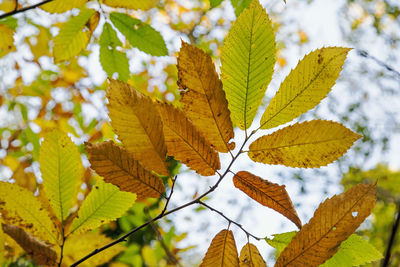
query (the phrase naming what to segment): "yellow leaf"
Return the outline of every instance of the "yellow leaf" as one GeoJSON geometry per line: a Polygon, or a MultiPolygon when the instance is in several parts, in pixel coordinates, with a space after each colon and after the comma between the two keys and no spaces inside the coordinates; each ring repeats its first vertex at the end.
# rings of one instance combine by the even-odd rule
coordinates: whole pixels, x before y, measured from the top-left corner
{"type": "Polygon", "coordinates": [[[57,217],[61,222],[68,217],[70,209],[73,207],[76,201],[76,195],[83,176],[83,167],[81,161],[80,154],[76,146],[66,134],[56,129],[46,134],[43,142],[41,145],[39,162],[42,175],[44,192],[53,210],[57,217]]]}
{"type": "Polygon", "coordinates": [[[5,231],[4,232],[14,239],[24,250],[30,258],[32,258],[35,263],[39,265],[53,266],[56,265],[57,258],[57,254],[55,250],[51,246],[46,244],[41,241],[30,235],[20,228],[13,225],[3,224],[1,228],[5,231]]]}
{"type": "MultiPolygon", "coordinates": [[[[63,266],[69,266],[83,257],[90,253],[94,250],[107,244],[113,241],[112,239],[105,236],[97,232],[90,232],[72,235],[65,241],[64,251],[63,266]]],[[[124,250],[124,247],[118,244],[113,246],[90,258],[79,265],[79,266],[84,267],[91,267],[101,265],[107,263],[114,257],[119,253],[124,250]]]]}
{"type": "Polygon", "coordinates": [[[247,243],[241,250],[239,259],[240,263],[240,267],[267,267],[266,263],[265,262],[259,252],[256,246],[250,243],[247,243]]]}
{"type": "Polygon", "coordinates": [[[4,13],[10,12],[14,10],[16,6],[16,1],[14,0],[2,0],[0,3],[0,10],[6,12],[4,13]]]}
{"type": "Polygon", "coordinates": [[[350,48],[332,47],[328,47],[316,50],[305,56],[283,81],[277,93],[271,100],[267,108],[262,117],[260,128],[267,129],[275,127],[291,121],[307,111],[315,107],[329,92],[334,84],[340,73],[348,52],[350,48]]]}
{"type": "Polygon", "coordinates": [[[157,255],[153,249],[153,248],[147,245],[143,247],[141,252],[142,254],[143,259],[147,267],[158,267],[158,264],[157,255]]]}
{"type": "Polygon", "coordinates": [[[161,119],[154,104],[150,98],[142,94],[127,84],[116,80],[111,80],[109,89],[107,93],[109,114],[113,128],[126,149],[133,154],[134,158],[140,162],[144,167],[151,171],[152,170],[160,174],[165,175],[169,175],[165,162],[167,149],[165,143],[163,133],[163,127],[161,119]]]}
{"type": "Polygon", "coordinates": [[[0,211],[3,222],[7,224],[12,224],[22,228],[23,229],[34,236],[44,241],[46,241],[52,244],[57,244],[59,240],[58,238],[59,234],[54,224],[51,220],[47,211],[42,205],[40,201],[28,190],[19,186],[5,182],[0,182],[0,211]]]}
{"type": "Polygon", "coordinates": [[[39,31],[39,33],[36,37],[35,35],[36,41],[34,44],[31,40],[31,38],[27,38],[27,41],[30,47],[31,51],[33,55],[36,60],[42,56],[50,56],[49,45],[49,44],[51,37],[50,30],[44,27],[38,27],[39,31]]]}
{"type": "Polygon", "coordinates": [[[361,136],[353,132],[339,123],[321,120],[314,120],[286,127],[271,134],[260,137],[250,145],[248,155],[253,161],[269,164],[279,164],[291,167],[302,167],[309,168],[325,166],[341,157],[352,145],[361,136]]]}
{"type": "Polygon", "coordinates": [[[23,165],[19,165],[19,166],[14,172],[12,178],[13,179],[15,180],[15,184],[16,184],[27,189],[32,192],[35,192],[37,188],[37,182],[34,173],[30,172],[25,172],[23,165]]]}
{"type": "Polygon", "coordinates": [[[95,170],[100,175],[104,177],[104,181],[111,183],[117,186],[122,190],[137,194],[137,198],[140,199],[151,197],[157,198],[165,192],[165,187],[161,179],[142,167],[142,165],[137,161],[123,148],[114,144],[112,141],[108,141],[94,145],[92,144],[86,143],[85,148],[89,155],[89,160],[91,164],[91,168],[95,170]]]}
{"type": "Polygon", "coordinates": [[[222,230],[214,237],[200,266],[201,267],[239,267],[239,262],[237,250],[236,245],[232,231],[228,230],[222,230]]]}
{"type": "Polygon", "coordinates": [[[354,186],[344,193],[326,200],[318,208],[315,212],[313,217],[296,235],[280,255],[275,266],[318,266],[334,255],[337,251],[342,241],[346,240],[359,226],[369,215],[376,201],[376,184],[361,184],[354,186]]]}
{"type": "Polygon", "coordinates": [[[159,1],[160,0],[105,0],[102,2],[107,5],[113,7],[118,7],[132,9],[140,9],[144,11],[152,8],[156,6],[159,1]]]}
{"type": "Polygon", "coordinates": [[[178,83],[180,88],[185,90],[181,92],[181,102],[186,115],[193,123],[204,135],[210,143],[214,146],[217,151],[226,152],[234,148],[228,145],[229,140],[233,138],[234,134],[227,101],[225,97],[225,93],[222,88],[222,84],[215,70],[211,57],[201,50],[182,41],[182,45],[178,59],[178,83]]]}
{"type": "Polygon", "coordinates": [[[100,19],[100,14],[97,10],[90,18],[88,22],[88,25],[87,25],[92,34],[93,34],[93,33],[97,27],[100,19]]]}
{"type": "Polygon", "coordinates": [[[300,220],[289,196],[286,190],[284,185],[280,185],[270,182],[248,172],[244,171],[240,171],[233,177],[233,181],[235,186],[236,187],[261,204],[275,210],[283,215],[292,221],[300,229],[302,225],[300,220]]]}
{"type": "Polygon", "coordinates": [[[79,8],[85,4],[88,0],[67,0],[69,1],[63,0],[54,0],[41,6],[39,7],[42,9],[50,13],[62,13],[73,9],[74,8],[79,8]]]}
{"type": "Polygon", "coordinates": [[[14,45],[13,32],[8,26],[0,24],[0,58],[13,51],[16,51],[16,49],[14,45]]]}
{"type": "Polygon", "coordinates": [[[182,111],[168,104],[158,104],[159,110],[163,123],[164,136],[168,151],[168,155],[172,155],[176,159],[181,161],[201,175],[208,176],[215,174],[216,170],[220,169],[220,163],[218,153],[213,149],[209,143],[185,115],[182,111]]]}
{"type": "Polygon", "coordinates": [[[3,266],[4,266],[5,260],[5,243],[6,241],[5,236],[3,230],[2,226],[1,228],[2,223],[0,219],[0,265],[3,266]]]}

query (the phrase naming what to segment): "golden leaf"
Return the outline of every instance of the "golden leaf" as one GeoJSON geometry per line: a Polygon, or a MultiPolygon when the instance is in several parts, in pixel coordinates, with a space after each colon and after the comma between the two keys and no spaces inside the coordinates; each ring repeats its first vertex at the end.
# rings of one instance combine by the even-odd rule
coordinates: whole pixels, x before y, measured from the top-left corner
{"type": "Polygon", "coordinates": [[[88,0],[67,0],[69,1],[61,0],[54,0],[41,6],[39,7],[42,9],[50,13],[61,13],[65,12],[74,8],[78,8],[84,5],[87,1],[88,0]]]}
{"type": "Polygon", "coordinates": [[[93,33],[97,27],[100,19],[100,14],[97,10],[92,16],[87,23],[87,25],[91,33],[93,34],[93,33]]]}
{"type": "Polygon", "coordinates": [[[201,50],[182,41],[182,45],[178,59],[178,84],[181,89],[185,89],[181,93],[181,102],[186,115],[193,123],[215,147],[216,151],[227,152],[234,148],[227,145],[229,140],[233,138],[234,134],[227,101],[225,97],[225,93],[222,88],[222,83],[219,78],[210,56],[201,50]]]}
{"type": "Polygon", "coordinates": [[[216,170],[220,169],[220,163],[218,153],[212,148],[210,144],[195,127],[182,111],[168,104],[158,104],[159,110],[164,126],[163,128],[165,140],[168,151],[168,155],[172,155],[176,159],[181,161],[201,175],[208,176],[215,174],[216,170]]]}
{"type": "Polygon", "coordinates": [[[142,94],[127,84],[116,80],[110,80],[110,87],[107,93],[107,97],[109,101],[108,107],[111,120],[111,124],[119,138],[122,142],[127,151],[133,153],[134,158],[140,162],[147,170],[152,170],[160,174],[165,175],[169,175],[165,162],[167,149],[165,143],[163,133],[163,127],[161,119],[154,104],[150,98],[142,94]]]}
{"type": "Polygon", "coordinates": [[[165,187],[161,179],[142,167],[140,163],[133,158],[125,149],[115,144],[111,141],[95,144],[86,143],[85,148],[89,155],[89,160],[91,164],[91,168],[95,170],[100,175],[104,177],[104,181],[111,183],[119,187],[121,190],[136,193],[138,199],[150,197],[158,198],[165,191],[165,187]]]}
{"type": "Polygon", "coordinates": [[[344,193],[328,199],[321,204],[315,212],[313,217],[296,235],[280,255],[275,266],[318,266],[334,255],[338,249],[342,241],[346,240],[359,226],[369,215],[376,201],[376,183],[372,184],[361,184],[354,186],[344,193]]]}
{"type": "Polygon", "coordinates": [[[11,29],[6,25],[0,25],[0,58],[13,51],[16,51],[16,48],[14,44],[13,34],[13,30],[11,29]]]}
{"type": "Polygon", "coordinates": [[[132,9],[139,9],[144,11],[152,8],[156,6],[159,1],[160,0],[104,0],[104,4],[105,4],[112,7],[118,7],[132,9]]]}
{"type": "Polygon", "coordinates": [[[265,262],[259,252],[256,246],[250,243],[247,243],[241,250],[239,259],[240,263],[240,267],[267,267],[266,263],[265,262]]]}
{"type": "Polygon", "coordinates": [[[32,258],[35,263],[39,265],[54,266],[56,265],[57,257],[57,253],[52,248],[52,247],[46,244],[25,232],[24,230],[16,226],[7,224],[3,224],[2,227],[3,231],[15,240],[25,251],[30,258],[32,258]]]}
{"type": "Polygon", "coordinates": [[[235,186],[236,187],[261,204],[272,209],[273,209],[286,217],[294,223],[300,229],[302,225],[300,220],[289,196],[286,190],[284,185],[280,185],[270,182],[248,172],[244,171],[240,171],[233,177],[233,181],[235,186]]]}
{"type": "Polygon", "coordinates": [[[229,267],[239,267],[239,262],[238,255],[234,238],[232,231],[228,230],[222,230],[214,237],[200,266],[201,267],[220,267],[224,266],[229,267]]]}
{"type": "Polygon", "coordinates": [[[269,164],[280,164],[291,167],[302,167],[309,168],[325,166],[341,157],[352,145],[361,136],[353,132],[339,123],[321,120],[314,120],[305,122],[286,127],[271,134],[260,137],[250,145],[248,155],[253,161],[269,164]]]}

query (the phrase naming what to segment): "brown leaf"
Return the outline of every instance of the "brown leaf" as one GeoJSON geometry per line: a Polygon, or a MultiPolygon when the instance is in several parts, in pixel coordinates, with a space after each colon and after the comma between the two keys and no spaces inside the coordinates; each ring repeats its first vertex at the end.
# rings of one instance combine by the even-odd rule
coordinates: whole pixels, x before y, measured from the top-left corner
{"type": "Polygon", "coordinates": [[[234,136],[232,124],[230,117],[230,112],[228,109],[228,103],[225,97],[225,93],[222,88],[222,83],[219,78],[210,56],[200,49],[193,46],[182,41],[182,45],[178,59],[178,84],[181,89],[185,89],[181,93],[182,97],[180,101],[187,116],[193,123],[215,147],[216,151],[227,152],[233,148],[228,143],[234,136]]]}
{"type": "Polygon", "coordinates": [[[168,104],[159,103],[158,108],[163,121],[164,127],[163,126],[165,140],[168,151],[168,155],[172,155],[176,159],[181,161],[201,175],[208,176],[215,174],[216,170],[220,169],[220,163],[218,153],[213,149],[209,143],[185,115],[182,111],[168,104]]]}
{"type": "Polygon", "coordinates": [[[247,243],[241,250],[239,259],[240,263],[240,267],[267,267],[266,263],[265,262],[259,252],[256,246],[250,243],[247,243]]]}
{"type": "Polygon", "coordinates": [[[250,197],[258,202],[263,205],[273,209],[286,217],[294,223],[300,229],[302,225],[300,220],[289,196],[286,190],[284,185],[280,185],[270,182],[248,172],[244,171],[239,171],[233,178],[234,185],[239,189],[245,193],[250,197]]]}
{"type": "Polygon", "coordinates": [[[222,230],[214,237],[200,266],[201,267],[220,267],[224,266],[229,267],[239,267],[239,263],[236,245],[232,231],[228,230],[222,230]]]}
{"type": "Polygon", "coordinates": [[[111,141],[107,141],[99,144],[94,144],[86,143],[85,148],[89,155],[89,160],[91,164],[91,168],[104,178],[104,181],[111,183],[119,187],[121,190],[136,193],[138,199],[150,197],[158,198],[165,191],[165,187],[161,179],[142,167],[144,166],[134,159],[132,155],[123,148],[115,144],[111,141]]]}
{"type": "Polygon", "coordinates": [[[56,265],[57,257],[57,253],[52,248],[52,247],[46,244],[41,241],[30,235],[20,228],[16,226],[7,224],[2,224],[2,228],[4,232],[14,239],[25,251],[34,262],[39,265],[54,266],[56,265]]]}
{"type": "Polygon", "coordinates": [[[165,175],[169,174],[165,164],[166,154],[166,148],[163,133],[163,127],[161,119],[154,104],[150,98],[142,94],[127,84],[116,80],[110,80],[110,87],[107,93],[107,97],[109,101],[108,107],[112,125],[115,131],[127,150],[133,154],[134,158],[140,162],[147,170],[152,170],[160,174],[165,175]]]}
{"type": "Polygon", "coordinates": [[[344,193],[328,199],[321,204],[315,212],[313,217],[296,235],[280,255],[275,266],[318,266],[334,255],[337,251],[342,241],[346,240],[359,226],[369,215],[376,201],[376,183],[372,184],[361,184],[354,186],[344,193]]]}

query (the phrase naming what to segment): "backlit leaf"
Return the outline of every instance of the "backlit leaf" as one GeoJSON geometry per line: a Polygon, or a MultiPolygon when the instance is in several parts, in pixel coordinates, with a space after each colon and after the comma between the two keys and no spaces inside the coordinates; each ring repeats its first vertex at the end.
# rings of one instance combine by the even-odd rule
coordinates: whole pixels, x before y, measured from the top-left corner
{"type": "Polygon", "coordinates": [[[231,0],[231,3],[235,11],[235,15],[238,16],[240,15],[243,10],[249,6],[252,1],[253,0],[231,0]]]}
{"type": "Polygon", "coordinates": [[[87,1],[88,0],[67,0],[69,1],[63,0],[54,0],[50,2],[40,6],[40,8],[48,12],[53,13],[62,13],[70,10],[74,8],[79,8],[84,5],[87,1]]]}
{"type": "Polygon", "coordinates": [[[253,161],[269,164],[279,164],[291,167],[303,167],[308,168],[325,166],[341,157],[352,145],[360,136],[339,123],[321,120],[314,120],[305,122],[286,127],[271,134],[260,137],[250,145],[248,155],[253,161]]]}
{"type": "Polygon", "coordinates": [[[120,217],[133,205],[136,199],[136,195],[128,192],[120,191],[117,186],[99,180],[88,195],[82,204],[78,212],[78,216],[73,221],[71,226],[70,233],[74,232],[81,233],[98,227],[103,224],[120,217]]]}
{"type": "Polygon", "coordinates": [[[108,141],[94,145],[87,143],[85,147],[89,155],[89,160],[91,164],[91,168],[95,170],[100,175],[104,177],[104,181],[111,183],[117,186],[122,190],[137,194],[137,199],[142,199],[148,197],[152,197],[157,198],[165,192],[165,187],[161,179],[142,167],[140,163],[137,161],[123,148],[114,144],[112,141],[108,141]]]}
{"type": "Polygon", "coordinates": [[[259,252],[256,246],[250,243],[246,243],[241,250],[239,259],[240,263],[240,267],[267,267],[266,263],[265,262],[259,252]]]}
{"type": "Polygon", "coordinates": [[[168,55],[168,51],[163,38],[161,34],[149,25],[145,23],[126,14],[120,13],[111,13],[110,18],[113,23],[118,30],[124,35],[132,46],[135,47],[144,52],[154,56],[164,56],[168,55]]]}
{"type": "Polygon", "coordinates": [[[211,57],[201,50],[182,41],[182,45],[178,59],[178,83],[180,88],[184,89],[181,93],[181,102],[186,115],[193,123],[204,135],[211,144],[214,145],[216,150],[223,152],[227,152],[231,149],[228,145],[229,140],[234,137],[233,129],[227,102],[224,92],[222,88],[222,84],[215,70],[215,66],[212,62],[211,57]]]}
{"type": "Polygon", "coordinates": [[[3,224],[2,227],[5,233],[12,237],[24,250],[28,255],[35,263],[39,265],[52,266],[56,266],[57,257],[57,253],[50,245],[46,244],[32,236],[27,233],[22,229],[13,225],[3,224]]]}
{"type": "Polygon", "coordinates": [[[81,9],[79,15],[72,18],[62,26],[58,35],[54,39],[54,47],[53,51],[54,57],[56,62],[67,60],[79,54],[87,45],[89,41],[91,34],[89,30],[83,31],[86,24],[95,12],[93,9],[88,9],[84,8],[86,9],[81,9]]]}
{"type": "Polygon", "coordinates": [[[296,224],[298,228],[303,227],[300,220],[289,196],[286,190],[284,185],[280,185],[270,182],[248,172],[244,171],[239,171],[233,178],[234,185],[239,189],[245,193],[250,197],[258,202],[263,205],[273,209],[283,215],[296,224]]]}
{"type": "Polygon", "coordinates": [[[376,184],[360,184],[351,188],[346,192],[328,199],[321,204],[315,212],[313,217],[296,235],[280,255],[275,266],[318,266],[334,255],[337,251],[341,243],[349,237],[369,215],[376,201],[376,184]]]}
{"type": "Polygon", "coordinates": [[[175,160],[179,160],[198,173],[205,176],[215,175],[216,170],[220,169],[220,163],[218,153],[212,148],[210,144],[185,115],[182,111],[168,104],[158,104],[159,110],[163,122],[164,128],[163,126],[165,141],[167,146],[168,154],[174,156],[175,160]]]}
{"type": "Polygon", "coordinates": [[[99,40],[100,48],[100,62],[104,70],[108,76],[112,78],[114,73],[118,73],[118,78],[123,81],[127,81],[129,77],[129,63],[126,54],[122,52],[117,50],[117,47],[122,45],[121,41],[118,39],[117,34],[114,30],[109,23],[105,23],[103,27],[103,31],[100,37],[100,42],[99,40]]]}
{"type": "Polygon", "coordinates": [[[32,192],[17,185],[5,182],[0,182],[0,210],[2,221],[7,224],[11,224],[19,227],[36,237],[44,241],[47,241],[52,244],[57,244],[59,240],[58,237],[58,232],[54,224],[51,220],[49,214],[38,199],[34,196],[32,192]]]}
{"type": "Polygon", "coordinates": [[[237,250],[236,245],[232,231],[228,230],[222,230],[214,237],[200,266],[201,267],[232,267],[239,266],[239,262],[237,250]]]}
{"type": "Polygon", "coordinates": [[[263,98],[268,85],[272,77],[275,61],[275,38],[270,19],[265,11],[257,0],[253,0],[249,8],[244,10],[232,26],[228,34],[225,38],[221,59],[221,77],[231,113],[232,122],[242,129],[247,129],[251,125],[263,98]]]}
{"type": "Polygon", "coordinates": [[[261,119],[261,128],[266,129],[275,127],[291,121],[307,111],[315,107],[329,92],[334,84],[340,73],[348,52],[350,48],[334,47],[327,47],[316,50],[305,56],[283,81],[277,93],[271,100],[261,119]]]}
{"type": "Polygon", "coordinates": [[[53,130],[46,135],[40,149],[40,159],[39,157],[40,169],[42,174],[43,184],[42,184],[44,192],[49,201],[51,207],[58,219],[62,221],[68,217],[69,211],[75,204],[77,191],[80,185],[83,174],[83,168],[79,151],[75,145],[67,135],[57,130],[53,130]]]}
{"type": "Polygon", "coordinates": [[[92,34],[93,34],[93,33],[97,27],[99,23],[100,18],[100,14],[97,10],[90,18],[87,24],[88,27],[92,34]]]}
{"type": "Polygon", "coordinates": [[[109,114],[113,128],[126,149],[133,154],[134,158],[140,162],[144,167],[151,171],[152,170],[163,175],[168,175],[168,171],[166,167],[165,162],[167,152],[167,148],[165,144],[163,133],[163,127],[161,119],[155,105],[149,97],[145,96],[127,84],[115,80],[111,80],[109,89],[107,93],[109,114]]]}
{"type": "Polygon", "coordinates": [[[14,45],[13,32],[13,30],[6,25],[4,25],[0,24],[0,58],[13,51],[16,51],[16,49],[14,45]]]}
{"type": "Polygon", "coordinates": [[[210,4],[211,8],[214,8],[220,5],[222,1],[223,0],[210,0],[210,4]]]}
{"type": "Polygon", "coordinates": [[[104,0],[103,3],[109,6],[114,7],[118,7],[132,9],[139,9],[144,11],[152,8],[156,6],[159,1],[160,0],[104,0]]]}
{"type": "Polygon", "coordinates": [[[278,255],[282,252],[296,234],[298,232],[294,231],[290,231],[292,232],[288,232],[279,234],[274,234],[272,239],[266,238],[265,239],[267,243],[271,246],[276,249],[278,255]]]}

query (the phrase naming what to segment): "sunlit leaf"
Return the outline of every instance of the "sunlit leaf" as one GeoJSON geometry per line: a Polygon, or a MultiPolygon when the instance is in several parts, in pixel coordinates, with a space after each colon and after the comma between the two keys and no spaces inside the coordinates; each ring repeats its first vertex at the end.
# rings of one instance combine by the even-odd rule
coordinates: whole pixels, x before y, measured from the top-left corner
{"type": "Polygon", "coordinates": [[[294,231],[290,231],[292,232],[287,232],[279,234],[274,234],[272,239],[271,239],[267,237],[265,240],[269,245],[276,249],[278,255],[282,252],[296,234],[298,232],[294,231]]]}
{"type": "Polygon", "coordinates": [[[235,15],[238,16],[240,15],[243,10],[249,6],[252,1],[253,0],[231,0],[231,3],[235,11],[235,15]]]}
{"type": "Polygon", "coordinates": [[[182,97],[181,102],[186,115],[218,151],[227,152],[231,149],[227,142],[234,137],[232,124],[225,94],[222,88],[222,84],[215,70],[215,66],[212,62],[211,57],[201,50],[182,41],[182,45],[178,59],[178,83],[180,88],[184,89],[181,93],[182,97]]]}
{"type": "Polygon", "coordinates": [[[81,233],[98,227],[103,224],[120,217],[133,205],[136,199],[136,195],[129,192],[120,191],[117,186],[99,180],[88,195],[82,204],[78,212],[78,216],[73,221],[71,227],[70,232],[81,233]]]}
{"type": "Polygon", "coordinates": [[[30,47],[31,51],[33,55],[36,60],[40,58],[42,56],[50,56],[50,53],[49,48],[50,50],[49,44],[51,37],[50,30],[44,27],[38,27],[39,31],[39,33],[35,38],[35,42],[31,42],[29,37],[28,39],[27,37],[27,41],[30,47]]]}
{"type": "Polygon", "coordinates": [[[0,58],[13,51],[16,51],[16,47],[14,46],[13,31],[13,30],[6,25],[4,25],[0,24],[0,58]]]}
{"type": "Polygon", "coordinates": [[[210,0],[210,4],[211,8],[214,8],[218,6],[222,3],[222,0],[210,0]]]}
{"type": "Polygon", "coordinates": [[[111,80],[109,89],[107,93],[109,114],[113,128],[126,149],[133,154],[134,158],[140,162],[144,167],[151,171],[152,170],[160,174],[168,175],[168,171],[165,164],[167,150],[164,139],[163,132],[163,127],[161,119],[155,105],[149,97],[145,96],[127,84],[115,80],[111,80]]]}
{"type": "Polygon", "coordinates": [[[135,47],[144,52],[154,56],[164,56],[168,55],[168,51],[162,35],[157,31],[147,24],[126,14],[120,13],[111,13],[110,18],[113,23],[118,30],[124,35],[132,46],[135,47]]]}
{"type": "Polygon", "coordinates": [[[267,267],[266,263],[265,262],[259,252],[256,246],[250,243],[246,243],[241,250],[239,259],[240,265],[240,267],[267,267]]]}
{"type": "Polygon", "coordinates": [[[323,263],[334,255],[337,251],[341,243],[349,237],[369,215],[375,203],[376,197],[376,184],[360,184],[353,187],[346,192],[326,200],[321,204],[315,212],[313,217],[296,235],[280,255],[276,263],[276,267],[289,265],[298,266],[317,266],[323,263]]]}
{"type": "Polygon", "coordinates": [[[70,10],[74,8],[79,8],[84,5],[87,1],[88,0],[67,0],[69,1],[63,0],[54,0],[50,2],[40,6],[40,8],[48,12],[53,13],[62,13],[70,10]]]}
{"type": "Polygon", "coordinates": [[[102,1],[107,5],[113,7],[118,7],[132,9],[137,9],[144,10],[142,11],[148,10],[156,6],[159,1],[160,0],[106,0],[102,1]]]}
{"type": "Polygon", "coordinates": [[[185,115],[182,111],[168,104],[159,104],[159,111],[163,122],[164,128],[163,126],[165,141],[167,146],[168,154],[174,156],[175,160],[179,160],[198,173],[205,176],[215,175],[216,170],[220,169],[220,163],[218,153],[212,148],[210,144],[185,115]]]}
{"type": "Polygon", "coordinates": [[[234,23],[224,41],[224,45],[222,49],[221,64],[221,77],[231,113],[232,122],[242,129],[247,129],[251,125],[263,98],[268,85],[272,77],[275,61],[275,38],[271,22],[267,14],[257,0],[254,0],[248,9],[245,9],[234,23]]]}
{"type": "Polygon", "coordinates": [[[100,14],[97,10],[90,18],[87,24],[88,27],[92,34],[93,34],[93,33],[97,27],[99,23],[100,18],[100,14]]]}
{"type": "Polygon", "coordinates": [[[201,267],[232,267],[239,266],[239,262],[237,250],[236,245],[232,231],[228,230],[222,230],[214,237],[200,266],[201,267]]]}
{"type": "Polygon", "coordinates": [[[291,167],[303,167],[308,168],[324,166],[336,160],[344,154],[360,136],[339,123],[321,120],[310,121],[292,125],[277,131],[271,134],[260,137],[250,145],[248,155],[253,161],[269,164],[279,164],[291,167]]]}
{"type": "Polygon", "coordinates": [[[334,47],[327,47],[316,50],[305,56],[283,81],[277,93],[271,100],[261,119],[261,128],[266,129],[275,127],[291,121],[307,111],[315,107],[329,92],[334,84],[340,73],[348,52],[350,48],[334,47]]]}
{"type": "Polygon", "coordinates": [[[89,159],[91,164],[91,168],[95,170],[100,175],[104,177],[104,181],[111,183],[117,186],[122,190],[137,194],[137,198],[140,199],[151,197],[157,198],[165,192],[165,187],[161,179],[142,167],[140,163],[133,158],[126,150],[119,146],[115,145],[112,141],[108,141],[94,145],[87,143],[85,147],[89,155],[89,159]]]}
{"type": "Polygon", "coordinates": [[[270,182],[248,172],[244,171],[239,171],[233,178],[234,185],[239,189],[245,193],[250,197],[258,202],[263,205],[273,209],[283,215],[296,224],[298,228],[303,227],[291,200],[286,190],[284,185],[280,185],[270,182]]]}
{"type": "Polygon", "coordinates": [[[43,189],[56,216],[61,221],[68,217],[69,211],[75,203],[77,191],[80,185],[83,174],[83,167],[81,161],[80,154],[76,146],[67,135],[55,129],[46,135],[40,149],[40,157],[39,161],[43,182],[43,189]]]}
{"type": "Polygon", "coordinates": [[[19,167],[13,172],[12,180],[13,178],[15,180],[15,184],[25,188],[32,192],[35,192],[37,188],[37,182],[34,173],[30,172],[25,172],[24,167],[21,165],[17,166],[19,167]]]}

